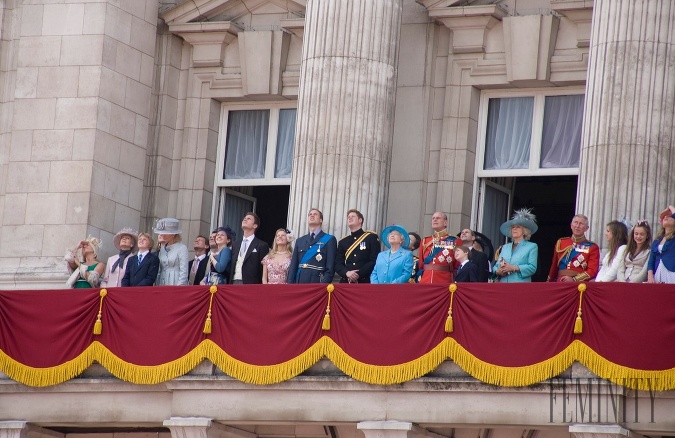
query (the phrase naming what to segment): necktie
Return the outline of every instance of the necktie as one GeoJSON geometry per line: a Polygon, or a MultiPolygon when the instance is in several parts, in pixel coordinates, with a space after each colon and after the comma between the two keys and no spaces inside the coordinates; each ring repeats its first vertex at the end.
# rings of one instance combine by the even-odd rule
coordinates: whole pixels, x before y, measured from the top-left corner
{"type": "Polygon", "coordinates": [[[144,255],[140,254],[138,256],[138,264],[140,265],[142,262],[143,256],[144,255]]]}
{"type": "Polygon", "coordinates": [[[315,239],[315,233],[312,232],[310,235],[310,240],[312,243],[315,239]]]}
{"type": "Polygon", "coordinates": [[[243,239],[240,250],[239,255],[241,257],[245,256],[247,248],[248,240],[249,239],[243,239]]]}

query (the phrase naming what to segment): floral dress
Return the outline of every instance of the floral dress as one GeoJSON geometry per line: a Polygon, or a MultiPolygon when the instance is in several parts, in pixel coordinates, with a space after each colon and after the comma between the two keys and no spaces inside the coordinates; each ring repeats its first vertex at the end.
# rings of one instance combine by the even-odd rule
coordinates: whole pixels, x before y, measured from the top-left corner
{"type": "Polygon", "coordinates": [[[268,284],[287,284],[288,271],[291,261],[290,255],[282,264],[278,264],[272,259],[267,254],[261,262],[261,263],[267,267],[268,284]]]}

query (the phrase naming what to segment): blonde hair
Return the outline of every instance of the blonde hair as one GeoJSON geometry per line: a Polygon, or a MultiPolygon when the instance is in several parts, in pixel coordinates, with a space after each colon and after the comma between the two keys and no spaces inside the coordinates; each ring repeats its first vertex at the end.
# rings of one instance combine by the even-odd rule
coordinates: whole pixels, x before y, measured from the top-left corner
{"type": "MultiPolygon", "coordinates": [[[[288,235],[286,229],[281,228],[276,230],[274,235],[272,248],[269,252],[269,256],[272,257],[277,254],[281,254],[278,251],[278,247],[276,241],[276,235],[281,231],[288,235]]],[[[286,251],[290,254],[292,254],[293,250],[292,244],[289,240],[286,247],[286,251]]]]}
{"type": "Polygon", "coordinates": [[[149,248],[151,251],[154,245],[154,240],[152,236],[150,234],[146,233],[139,233],[138,235],[138,239],[139,238],[143,236],[146,237],[149,241],[150,243],[148,248],[149,248]]]}

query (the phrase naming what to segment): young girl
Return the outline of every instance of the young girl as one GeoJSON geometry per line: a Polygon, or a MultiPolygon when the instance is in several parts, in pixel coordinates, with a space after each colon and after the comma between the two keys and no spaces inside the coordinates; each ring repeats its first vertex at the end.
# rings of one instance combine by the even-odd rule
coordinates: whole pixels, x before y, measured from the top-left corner
{"type": "Polygon", "coordinates": [[[261,262],[263,267],[262,280],[262,284],[287,284],[287,279],[288,271],[291,261],[293,250],[291,242],[293,241],[293,235],[288,229],[278,229],[275,234],[272,250],[263,258],[261,262]]]}
{"type": "Polygon", "coordinates": [[[607,223],[605,237],[608,243],[609,251],[602,260],[602,266],[596,277],[595,281],[600,282],[609,282],[616,281],[619,265],[624,256],[624,252],[626,247],[628,233],[626,225],[616,220],[607,223]]]}
{"type": "Polygon", "coordinates": [[[652,237],[651,228],[646,220],[639,220],[633,228],[631,234],[631,238],[626,246],[624,255],[621,259],[617,273],[617,281],[623,282],[640,283],[647,281],[647,269],[650,252],[650,244],[652,237]]]}

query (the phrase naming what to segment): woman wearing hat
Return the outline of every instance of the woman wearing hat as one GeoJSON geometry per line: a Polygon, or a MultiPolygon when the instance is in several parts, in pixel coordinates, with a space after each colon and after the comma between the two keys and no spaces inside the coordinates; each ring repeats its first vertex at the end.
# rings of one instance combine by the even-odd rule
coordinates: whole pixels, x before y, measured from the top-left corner
{"type": "Polygon", "coordinates": [[[137,232],[129,228],[124,228],[115,235],[113,240],[114,246],[118,249],[119,253],[108,258],[103,278],[100,287],[120,287],[125,274],[128,258],[136,249],[138,236],[137,232]]]}
{"type": "Polygon", "coordinates": [[[178,220],[173,218],[164,218],[159,220],[153,230],[158,236],[158,244],[159,246],[158,255],[160,262],[160,270],[157,280],[157,286],[188,285],[188,249],[186,245],[181,242],[181,235],[180,224],[178,220]]]}
{"type": "Polygon", "coordinates": [[[379,253],[376,262],[375,266],[371,274],[370,280],[372,284],[382,284],[407,283],[411,277],[413,266],[413,256],[412,252],[406,249],[409,245],[409,237],[408,233],[402,226],[396,225],[391,225],[383,230],[381,240],[388,249],[379,253]]]}
{"type": "Polygon", "coordinates": [[[512,219],[503,223],[500,227],[501,234],[511,238],[511,242],[504,245],[498,250],[495,257],[497,261],[493,268],[493,272],[496,276],[496,281],[503,282],[531,282],[531,277],[537,271],[538,245],[528,240],[537,231],[538,227],[535,221],[535,217],[528,208],[515,211],[512,219]]]}
{"type": "Polygon", "coordinates": [[[66,284],[72,288],[95,288],[99,286],[100,278],[103,273],[105,265],[97,260],[101,244],[100,240],[94,237],[90,236],[88,238],[80,242],[75,249],[71,249],[67,250],[64,260],[67,262],[69,271],[72,274],[66,284]]]}
{"type": "Polygon", "coordinates": [[[648,265],[648,283],[666,283],[671,284],[675,283],[675,238],[675,207],[671,205],[659,214],[659,218],[662,228],[661,233],[657,237],[652,244],[650,257],[648,265]]]}

